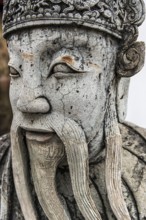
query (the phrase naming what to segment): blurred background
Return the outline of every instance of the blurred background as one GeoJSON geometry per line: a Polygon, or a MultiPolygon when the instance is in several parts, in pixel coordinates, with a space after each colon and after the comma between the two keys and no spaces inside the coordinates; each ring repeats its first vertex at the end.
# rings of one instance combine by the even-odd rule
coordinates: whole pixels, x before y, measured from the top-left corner
{"type": "Polygon", "coordinates": [[[10,129],[10,127],[12,116],[11,108],[9,98],[9,80],[10,82],[9,76],[9,72],[7,62],[8,64],[8,56],[6,44],[5,40],[2,37],[2,19],[1,21],[2,15],[2,5],[0,1],[0,135],[7,133],[10,129]]]}
{"type": "MultiPolygon", "coordinates": [[[[128,109],[127,116],[127,120],[132,122],[142,127],[146,128],[146,59],[144,67],[140,73],[131,78],[130,88],[129,92],[128,109]]],[[[145,21],[141,27],[139,29],[139,41],[144,41],[146,45],[146,19],[145,21]]]]}
{"type": "MultiPolygon", "coordinates": [[[[8,56],[6,44],[5,40],[2,37],[2,0],[0,0],[0,135],[4,134],[8,132],[9,132],[12,118],[12,113],[9,98],[9,70],[7,65],[8,61],[8,56]]],[[[146,63],[142,71],[135,76],[131,78],[130,88],[129,93],[128,107],[127,116],[126,120],[130,121],[142,127],[146,127],[146,63]]],[[[145,41],[146,43],[146,20],[143,25],[140,28],[140,33],[139,40],[141,41],[145,41]]]]}

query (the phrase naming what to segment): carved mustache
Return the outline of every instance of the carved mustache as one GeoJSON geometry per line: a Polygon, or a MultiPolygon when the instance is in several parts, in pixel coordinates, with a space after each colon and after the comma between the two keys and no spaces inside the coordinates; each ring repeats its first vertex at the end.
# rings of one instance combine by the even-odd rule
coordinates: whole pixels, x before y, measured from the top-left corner
{"type": "MultiPolygon", "coordinates": [[[[72,187],[76,202],[82,214],[86,220],[101,220],[100,214],[97,209],[91,196],[89,185],[89,170],[88,151],[88,147],[86,141],[85,135],[82,129],[76,122],[57,113],[53,113],[47,116],[47,120],[42,121],[45,128],[45,130],[52,130],[56,133],[63,143],[62,149],[52,149],[53,161],[51,157],[47,158],[47,169],[41,169],[41,167],[36,161],[32,159],[31,155],[36,153],[38,151],[34,150],[37,144],[33,142],[35,141],[28,140],[28,144],[29,148],[31,167],[33,171],[32,173],[35,189],[43,209],[49,219],[54,220],[69,220],[70,218],[67,211],[61,202],[57,194],[55,186],[55,177],[57,166],[64,156],[63,147],[65,147],[69,168],[71,179],[72,187]],[[55,212],[52,211],[52,204],[55,204],[55,212]]],[[[32,202],[31,194],[29,190],[29,184],[27,180],[27,170],[28,168],[25,163],[25,159],[23,153],[24,147],[16,132],[16,127],[12,133],[14,141],[12,144],[12,153],[13,163],[14,177],[17,193],[21,206],[25,219],[37,220],[37,215],[35,209],[32,202]],[[27,197],[24,202],[23,196],[27,197]],[[25,182],[25,185],[19,185],[25,182]],[[24,203],[28,200],[27,204],[24,203]]],[[[34,129],[38,123],[34,121],[34,129]]],[[[49,148],[50,147],[46,145],[45,149],[49,148]]],[[[50,148],[47,152],[51,152],[50,148]]]]}

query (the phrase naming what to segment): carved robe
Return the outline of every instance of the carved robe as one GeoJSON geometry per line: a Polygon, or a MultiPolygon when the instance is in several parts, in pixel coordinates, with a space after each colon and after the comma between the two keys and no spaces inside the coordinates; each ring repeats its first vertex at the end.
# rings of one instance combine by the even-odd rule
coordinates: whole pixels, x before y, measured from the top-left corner
{"type": "MultiPolygon", "coordinates": [[[[123,142],[123,157],[122,180],[122,187],[124,196],[127,206],[129,212],[132,220],[142,220],[146,219],[146,194],[145,190],[146,182],[146,130],[142,129],[131,124],[126,123],[124,124],[119,124],[123,142]]],[[[15,188],[13,183],[13,179],[11,163],[11,155],[10,138],[8,134],[0,137],[0,176],[1,192],[0,196],[1,201],[0,206],[2,215],[1,216],[1,220],[24,220],[23,215],[16,195],[15,188]]],[[[105,179],[103,174],[105,169],[105,148],[99,154],[97,159],[95,163],[90,163],[90,188],[95,202],[103,220],[112,220],[116,219],[113,214],[110,207],[108,200],[105,183],[105,179]]],[[[67,166],[63,166],[58,169],[56,182],[57,184],[57,190],[59,194],[61,201],[67,208],[70,214],[72,220],[84,220],[78,208],[73,195],[69,174],[69,170],[67,166]]],[[[38,214],[40,220],[47,220],[47,218],[43,212],[41,207],[37,199],[33,185],[33,180],[31,184],[32,193],[35,204],[38,214]]]]}

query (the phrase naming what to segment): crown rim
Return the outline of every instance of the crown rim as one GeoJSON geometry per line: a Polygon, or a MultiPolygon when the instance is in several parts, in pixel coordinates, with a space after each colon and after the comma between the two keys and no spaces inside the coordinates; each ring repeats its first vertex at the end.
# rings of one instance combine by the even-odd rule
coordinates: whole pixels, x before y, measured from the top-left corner
{"type": "Polygon", "coordinates": [[[22,29],[23,28],[35,27],[42,26],[42,25],[46,27],[48,25],[69,25],[74,24],[78,26],[87,27],[96,30],[102,31],[114,36],[115,37],[119,39],[122,39],[121,33],[120,32],[115,30],[113,33],[113,27],[111,27],[111,30],[108,24],[106,27],[105,23],[103,26],[101,23],[89,22],[89,21],[87,22],[83,20],[74,19],[70,19],[66,20],[66,18],[59,20],[61,19],[55,18],[51,19],[50,17],[49,21],[46,17],[46,19],[40,19],[36,20],[36,18],[33,20],[27,21],[23,21],[17,22],[17,24],[10,26],[12,25],[7,26],[7,28],[3,27],[3,33],[4,37],[10,33],[11,32],[22,29]]]}

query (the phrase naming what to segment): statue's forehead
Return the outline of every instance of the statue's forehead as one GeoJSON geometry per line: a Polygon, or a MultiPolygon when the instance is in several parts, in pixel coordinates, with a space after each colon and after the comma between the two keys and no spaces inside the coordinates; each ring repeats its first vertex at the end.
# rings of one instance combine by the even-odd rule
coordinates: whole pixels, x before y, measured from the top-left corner
{"type": "Polygon", "coordinates": [[[57,46],[66,47],[75,47],[82,46],[88,48],[89,48],[96,45],[98,41],[104,41],[105,39],[104,34],[100,32],[91,30],[88,31],[83,29],[75,28],[38,28],[40,29],[34,28],[36,29],[26,30],[21,31],[11,34],[11,35],[8,40],[9,44],[14,46],[17,47],[26,47],[30,45],[33,47],[38,47],[38,49],[43,45],[47,45],[55,47],[57,46]]]}

